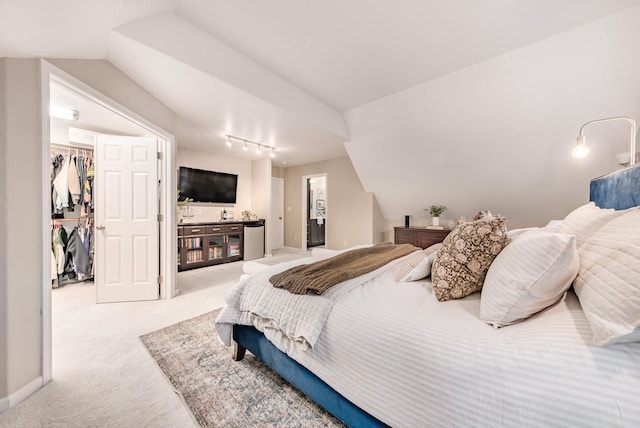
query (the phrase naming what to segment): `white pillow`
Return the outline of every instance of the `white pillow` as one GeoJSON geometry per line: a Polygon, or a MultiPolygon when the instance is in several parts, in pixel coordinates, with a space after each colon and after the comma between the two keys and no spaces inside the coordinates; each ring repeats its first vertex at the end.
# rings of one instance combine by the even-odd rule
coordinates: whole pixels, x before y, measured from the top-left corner
{"type": "Polygon", "coordinates": [[[586,240],[595,233],[608,222],[624,214],[627,210],[602,209],[596,206],[594,202],[591,202],[578,208],[567,215],[567,216],[557,227],[560,232],[576,236],[576,245],[579,250],[586,240]]]}
{"type": "Polygon", "coordinates": [[[402,282],[416,281],[427,277],[431,272],[431,268],[437,254],[437,251],[442,247],[442,243],[438,243],[433,245],[422,251],[420,251],[408,258],[401,266],[396,275],[396,282],[402,282]]]}
{"type": "Polygon", "coordinates": [[[506,247],[495,259],[488,271],[481,294],[481,320],[495,327],[499,327],[513,324],[523,320],[557,302],[569,287],[576,276],[579,268],[579,259],[573,235],[549,232],[542,229],[534,229],[524,233],[506,247]]]}
{"type": "Polygon", "coordinates": [[[529,228],[524,228],[512,229],[507,231],[507,234],[510,240],[511,241],[515,240],[523,234],[530,231],[535,230],[539,230],[539,228],[535,227],[527,227],[529,228]]]}
{"type": "Polygon", "coordinates": [[[593,335],[592,342],[596,345],[604,345],[619,342],[640,342],[640,209],[636,208],[628,211],[623,215],[609,222],[587,240],[579,250],[581,265],[574,286],[584,312],[591,326],[593,335]]]}

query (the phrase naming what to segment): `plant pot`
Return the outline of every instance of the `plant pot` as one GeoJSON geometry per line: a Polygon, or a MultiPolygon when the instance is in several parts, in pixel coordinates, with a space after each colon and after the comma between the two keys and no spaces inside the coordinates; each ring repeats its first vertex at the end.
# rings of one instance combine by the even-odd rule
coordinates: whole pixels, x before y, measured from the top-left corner
{"type": "Polygon", "coordinates": [[[432,217],[432,225],[435,226],[439,226],[440,222],[439,223],[440,218],[438,217],[432,217]]]}

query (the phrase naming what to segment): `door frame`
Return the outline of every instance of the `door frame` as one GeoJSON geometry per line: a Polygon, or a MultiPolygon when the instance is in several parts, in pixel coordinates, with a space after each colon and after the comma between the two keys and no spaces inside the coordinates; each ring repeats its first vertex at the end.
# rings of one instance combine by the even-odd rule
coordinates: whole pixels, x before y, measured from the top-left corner
{"type": "Polygon", "coordinates": [[[43,263],[41,267],[43,288],[42,299],[42,370],[43,386],[52,379],[52,295],[50,265],[51,249],[45,243],[50,241],[50,176],[44,172],[49,170],[50,121],[49,122],[50,84],[51,80],[85,98],[100,105],[114,113],[155,134],[158,139],[158,150],[162,158],[159,162],[158,176],[161,181],[159,192],[159,212],[164,218],[159,227],[159,272],[163,279],[160,289],[160,298],[165,299],[174,297],[176,293],[175,286],[177,267],[176,259],[177,249],[176,218],[176,170],[175,166],[176,146],[175,136],[156,125],[45,60],[41,58],[40,63],[41,82],[41,123],[42,149],[41,153],[42,221],[41,225],[43,240],[41,259],[43,263]]]}
{"type": "Polygon", "coordinates": [[[302,215],[301,218],[302,225],[301,230],[301,250],[308,250],[306,235],[307,233],[307,218],[309,214],[308,212],[307,189],[307,182],[309,179],[323,177],[325,180],[325,218],[326,222],[325,227],[325,247],[327,246],[328,224],[329,211],[328,194],[328,173],[319,173],[317,174],[306,175],[302,177],[301,194],[302,215]]]}
{"type": "MultiPolygon", "coordinates": [[[[279,249],[282,249],[284,246],[284,219],[285,215],[284,204],[284,178],[278,177],[272,177],[272,188],[273,190],[274,180],[275,180],[279,183],[278,185],[282,190],[282,205],[279,210],[282,212],[281,225],[280,232],[278,237],[280,245],[279,249]]],[[[275,221],[274,220],[273,211],[273,201],[272,199],[271,218],[271,222],[275,221]]],[[[273,234],[271,237],[272,243],[273,247],[273,234]]],[[[272,234],[275,233],[272,226],[272,234]]]]}

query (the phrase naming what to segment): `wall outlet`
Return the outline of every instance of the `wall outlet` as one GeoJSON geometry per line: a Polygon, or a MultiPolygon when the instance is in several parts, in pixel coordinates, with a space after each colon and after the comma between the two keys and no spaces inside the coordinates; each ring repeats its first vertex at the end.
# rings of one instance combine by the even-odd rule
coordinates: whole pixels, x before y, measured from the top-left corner
{"type": "Polygon", "coordinates": [[[344,247],[347,247],[348,244],[346,240],[344,242],[344,247]]]}
{"type": "Polygon", "coordinates": [[[296,240],[297,242],[297,235],[295,235],[293,237],[295,242],[296,240]]]}
{"type": "Polygon", "coordinates": [[[291,212],[292,211],[292,207],[288,206],[287,208],[287,212],[291,212]]]}

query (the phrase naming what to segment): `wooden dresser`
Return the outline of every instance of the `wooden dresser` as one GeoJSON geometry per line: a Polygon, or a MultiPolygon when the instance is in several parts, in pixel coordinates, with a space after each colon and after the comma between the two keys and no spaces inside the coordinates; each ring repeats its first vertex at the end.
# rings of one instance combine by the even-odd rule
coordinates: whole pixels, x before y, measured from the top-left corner
{"type": "Polygon", "coordinates": [[[408,243],[421,248],[427,248],[434,244],[442,242],[446,236],[451,232],[447,229],[443,230],[427,229],[424,227],[394,227],[394,240],[396,244],[408,243]]]}

